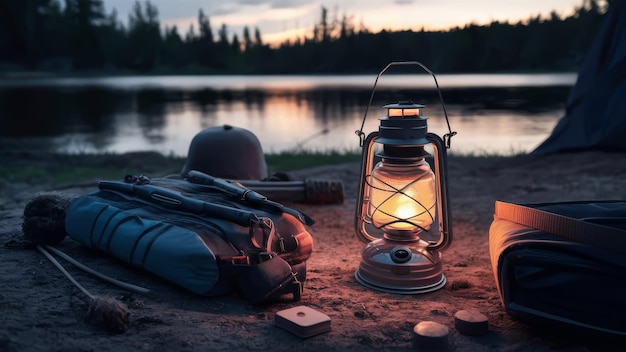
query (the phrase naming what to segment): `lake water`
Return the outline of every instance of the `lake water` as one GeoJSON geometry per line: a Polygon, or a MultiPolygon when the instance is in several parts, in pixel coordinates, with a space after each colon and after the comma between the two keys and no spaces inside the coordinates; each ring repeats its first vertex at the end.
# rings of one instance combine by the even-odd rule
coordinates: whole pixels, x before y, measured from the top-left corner
{"type": "MultiPolygon", "coordinates": [[[[346,76],[146,76],[87,78],[7,79],[0,81],[0,141],[6,143],[29,143],[45,149],[65,153],[94,153],[152,150],[185,157],[192,137],[206,127],[228,124],[247,129],[256,134],[266,152],[279,152],[300,149],[323,151],[358,150],[360,141],[354,132],[360,128],[377,75],[346,76]]],[[[458,133],[452,140],[451,153],[496,153],[506,155],[531,151],[547,137],[563,114],[568,94],[576,79],[576,74],[564,74],[438,75],[437,80],[441,89],[452,130],[458,133]]],[[[378,119],[386,114],[383,105],[403,100],[410,100],[427,105],[423,112],[428,118],[429,131],[442,135],[448,131],[432,75],[383,75],[378,82],[363,130],[366,134],[377,129],[378,119]]]]}

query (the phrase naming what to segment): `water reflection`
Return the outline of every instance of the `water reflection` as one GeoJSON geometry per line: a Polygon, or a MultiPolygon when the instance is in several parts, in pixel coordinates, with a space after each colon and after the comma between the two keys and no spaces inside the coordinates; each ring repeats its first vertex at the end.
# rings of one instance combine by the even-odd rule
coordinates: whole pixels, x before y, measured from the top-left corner
{"type": "MultiPolygon", "coordinates": [[[[0,142],[36,140],[40,147],[66,153],[87,152],[122,152],[138,150],[156,150],[167,154],[186,155],[189,142],[198,131],[210,126],[228,124],[249,129],[258,136],[266,152],[277,152],[299,148],[314,150],[354,150],[358,148],[358,137],[353,133],[360,127],[371,92],[373,80],[371,76],[288,77],[238,76],[192,77],[129,77],[85,79],[26,80],[0,83],[0,142]]],[[[504,154],[531,150],[548,136],[562,112],[575,75],[499,75],[499,86],[493,75],[445,75],[439,78],[452,128],[459,133],[453,140],[453,152],[468,153],[496,152],[504,154]]],[[[436,91],[425,83],[429,77],[420,77],[425,81],[409,89],[406,81],[414,76],[393,76],[388,82],[379,84],[365,123],[364,132],[368,133],[378,127],[378,117],[385,115],[383,104],[410,99],[428,105],[425,110],[431,131],[442,135],[447,129],[436,91]]]]}

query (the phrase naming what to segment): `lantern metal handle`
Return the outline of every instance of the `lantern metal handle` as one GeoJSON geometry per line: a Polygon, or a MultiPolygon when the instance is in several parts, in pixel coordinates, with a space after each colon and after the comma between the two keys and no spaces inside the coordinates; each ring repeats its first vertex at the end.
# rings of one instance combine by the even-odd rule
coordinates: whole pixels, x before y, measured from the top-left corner
{"type": "Polygon", "coordinates": [[[370,97],[368,104],[366,108],[360,129],[355,132],[359,138],[359,146],[363,147],[365,133],[363,131],[368,111],[373,99],[375,92],[377,83],[380,77],[392,66],[411,65],[417,65],[419,66],[433,77],[434,81],[443,110],[446,121],[448,132],[443,136],[444,146],[449,150],[451,142],[451,138],[457,134],[457,132],[451,130],[451,128],[442,94],[435,75],[430,69],[423,64],[417,61],[400,61],[398,62],[391,62],[377,75],[370,97]]]}
{"type": "MultiPolygon", "coordinates": [[[[428,248],[432,250],[444,250],[451,244],[453,235],[450,220],[450,210],[447,203],[449,198],[447,184],[448,186],[447,172],[439,172],[435,181],[437,189],[440,191],[437,193],[438,215],[440,234],[440,239],[434,243],[429,243],[428,248]]],[[[434,154],[438,157],[433,158],[434,168],[440,170],[447,164],[447,153],[442,149],[447,148],[444,141],[437,135],[433,133],[427,133],[427,139],[436,150],[434,154]]]]}

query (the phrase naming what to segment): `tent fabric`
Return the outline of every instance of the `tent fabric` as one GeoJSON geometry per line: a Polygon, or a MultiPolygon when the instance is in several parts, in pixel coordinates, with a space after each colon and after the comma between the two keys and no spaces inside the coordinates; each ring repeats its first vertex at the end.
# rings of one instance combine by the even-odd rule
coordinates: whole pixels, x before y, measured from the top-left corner
{"type": "Polygon", "coordinates": [[[568,98],[566,105],[565,115],[561,118],[548,138],[534,150],[530,154],[542,155],[577,150],[626,150],[626,39],[626,1],[614,1],[611,6],[605,22],[599,31],[578,74],[577,80],[568,98]]]}

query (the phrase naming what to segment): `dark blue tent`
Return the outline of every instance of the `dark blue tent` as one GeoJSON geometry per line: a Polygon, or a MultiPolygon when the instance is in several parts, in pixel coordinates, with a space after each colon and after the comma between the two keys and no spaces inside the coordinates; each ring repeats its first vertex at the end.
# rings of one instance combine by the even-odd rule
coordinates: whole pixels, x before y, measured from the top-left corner
{"type": "Polygon", "coordinates": [[[626,150],[626,1],[613,1],[605,22],[598,33],[579,72],[577,80],[567,101],[565,115],[561,118],[550,136],[531,153],[534,154],[547,154],[577,150],[626,150]]]}

